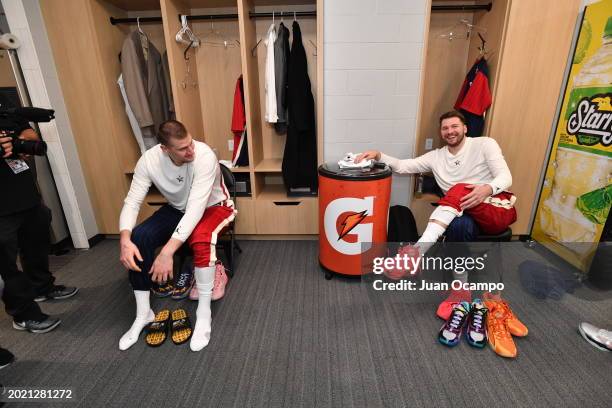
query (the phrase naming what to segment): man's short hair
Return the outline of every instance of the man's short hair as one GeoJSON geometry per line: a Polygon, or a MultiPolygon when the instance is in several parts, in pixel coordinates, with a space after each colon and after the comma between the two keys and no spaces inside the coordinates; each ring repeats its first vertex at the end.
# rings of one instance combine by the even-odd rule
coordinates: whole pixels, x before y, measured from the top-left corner
{"type": "Polygon", "coordinates": [[[165,146],[168,146],[171,138],[176,139],[185,139],[188,135],[187,131],[185,127],[181,122],[174,120],[169,120],[162,123],[159,127],[157,137],[158,141],[165,146]]]}
{"type": "Polygon", "coordinates": [[[464,115],[458,111],[454,110],[452,110],[445,113],[440,116],[439,121],[440,127],[442,122],[445,119],[453,118],[454,117],[459,118],[464,125],[467,125],[466,119],[464,115]]]}

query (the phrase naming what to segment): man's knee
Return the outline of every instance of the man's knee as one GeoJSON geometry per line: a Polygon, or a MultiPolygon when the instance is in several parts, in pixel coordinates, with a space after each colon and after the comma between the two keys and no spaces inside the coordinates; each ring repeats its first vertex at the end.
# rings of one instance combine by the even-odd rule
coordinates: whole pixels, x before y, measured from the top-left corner
{"type": "Polygon", "coordinates": [[[454,242],[462,242],[471,241],[475,240],[479,233],[478,228],[474,220],[473,220],[469,215],[465,215],[455,218],[450,224],[446,231],[446,237],[447,241],[454,242]]]}
{"type": "Polygon", "coordinates": [[[134,228],[131,234],[130,240],[141,250],[146,247],[150,246],[152,243],[150,232],[143,228],[142,224],[134,228]]]}
{"type": "Polygon", "coordinates": [[[214,255],[213,251],[214,245],[210,240],[202,239],[203,240],[191,241],[190,246],[193,252],[193,261],[194,265],[198,267],[202,267],[211,266],[214,262],[214,255]]]}

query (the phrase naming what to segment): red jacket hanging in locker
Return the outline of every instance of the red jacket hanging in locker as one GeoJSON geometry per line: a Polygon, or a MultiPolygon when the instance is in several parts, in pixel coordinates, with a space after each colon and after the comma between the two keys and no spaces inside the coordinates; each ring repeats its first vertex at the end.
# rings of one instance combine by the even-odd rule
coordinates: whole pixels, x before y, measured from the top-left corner
{"type": "Polygon", "coordinates": [[[235,166],[249,166],[248,156],[245,109],[243,91],[243,80],[242,75],[237,79],[234,96],[231,129],[234,134],[234,144],[232,158],[232,164],[235,166]]]}
{"type": "Polygon", "coordinates": [[[488,65],[485,58],[480,58],[474,64],[466,76],[454,106],[455,109],[460,111],[465,115],[468,122],[468,136],[481,136],[484,126],[484,113],[490,106],[492,102],[492,98],[488,81],[488,65]]]}

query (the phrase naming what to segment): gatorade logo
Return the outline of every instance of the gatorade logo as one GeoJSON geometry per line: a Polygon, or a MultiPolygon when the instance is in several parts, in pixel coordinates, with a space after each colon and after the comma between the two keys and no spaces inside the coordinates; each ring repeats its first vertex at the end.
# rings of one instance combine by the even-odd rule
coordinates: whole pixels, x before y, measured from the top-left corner
{"type": "Polygon", "coordinates": [[[373,224],[363,222],[366,217],[373,215],[374,211],[374,196],[362,198],[340,198],[330,202],[325,210],[324,219],[324,228],[326,237],[331,246],[337,251],[346,255],[356,255],[361,253],[368,248],[362,248],[362,243],[371,243],[373,234],[373,224]],[[358,237],[354,243],[347,240],[349,234],[358,237]]]}
{"type": "Polygon", "coordinates": [[[590,146],[601,144],[606,147],[612,145],[612,94],[602,94],[596,95],[591,98],[583,98],[578,105],[576,109],[571,115],[567,123],[567,132],[571,135],[576,135],[578,144],[590,146]]]}

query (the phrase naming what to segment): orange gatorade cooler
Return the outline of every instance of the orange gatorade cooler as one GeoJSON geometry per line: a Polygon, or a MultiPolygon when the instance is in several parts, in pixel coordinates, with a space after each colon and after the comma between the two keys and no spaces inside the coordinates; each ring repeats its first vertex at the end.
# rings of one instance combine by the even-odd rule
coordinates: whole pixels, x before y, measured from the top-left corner
{"type": "Polygon", "coordinates": [[[387,222],[392,178],[389,167],[380,163],[373,168],[361,169],[340,169],[337,163],[327,163],[319,166],[319,262],[327,271],[326,278],[331,278],[331,272],[347,275],[361,275],[361,253],[369,248],[361,243],[385,243],[387,238],[387,222]]]}

